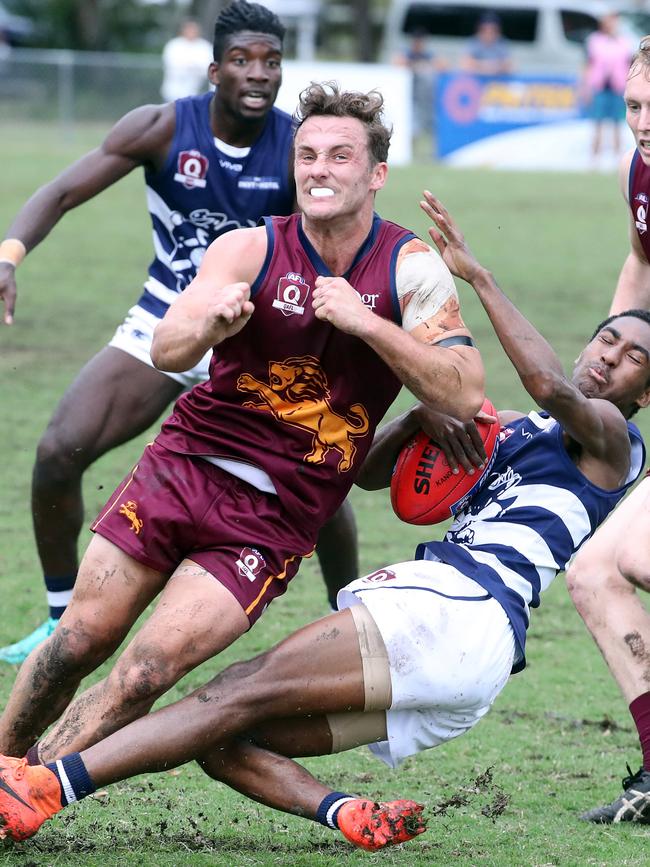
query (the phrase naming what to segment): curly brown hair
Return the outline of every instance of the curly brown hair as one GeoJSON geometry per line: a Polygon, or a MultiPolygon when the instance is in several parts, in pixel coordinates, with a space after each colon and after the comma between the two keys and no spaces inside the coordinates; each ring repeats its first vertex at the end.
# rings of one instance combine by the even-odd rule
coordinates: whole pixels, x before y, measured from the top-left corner
{"type": "Polygon", "coordinates": [[[351,117],[359,120],[367,128],[369,154],[372,166],[387,160],[392,128],[387,127],[383,121],[384,98],[376,89],[366,93],[350,91],[341,91],[336,81],[321,83],[313,82],[301,92],[295,116],[297,129],[310,117],[317,116],[351,117]]]}

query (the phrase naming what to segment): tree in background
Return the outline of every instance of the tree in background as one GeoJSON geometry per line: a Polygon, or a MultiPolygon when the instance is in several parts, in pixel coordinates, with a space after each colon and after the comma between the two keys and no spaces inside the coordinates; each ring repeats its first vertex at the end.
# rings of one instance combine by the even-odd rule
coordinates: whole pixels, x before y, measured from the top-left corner
{"type": "MultiPolygon", "coordinates": [[[[207,38],[211,39],[214,23],[220,11],[231,0],[191,0],[187,3],[170,0],[158,3],[146,3],[141,0],[3,0],[4,5],[13,13],[30,18],[35,24],[34,36],[28,41],[35,47],[78,50],[156,52],[176,30],[181,19],[190,16],[199,21],[207,38]]],[[[319,50],[320,56],[368,62],[375,60],[381,21],[387,4],[386,0],[322,0],[320,17],[319,50]],[[342,35],[345,56],[341,57],[341,39],[342,35]]]]}
{"type": "Polygon", "coordinates": [[[158,50],[165,36],[161,37],[161,24],[168,14],[167,8],[173,3],[163,6],[143,4],[135,0],[19,0],[2,0],[12,12],[31,18],[35,23],[35,33],[30,41],[35,47],[106,51],[135,51],[158,50]]]}

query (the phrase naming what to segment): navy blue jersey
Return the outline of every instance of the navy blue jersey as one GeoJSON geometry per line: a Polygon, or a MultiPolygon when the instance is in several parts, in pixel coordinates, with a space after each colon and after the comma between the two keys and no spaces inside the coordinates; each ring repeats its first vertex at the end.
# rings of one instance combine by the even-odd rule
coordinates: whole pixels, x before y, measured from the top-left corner
{"type": "Polygon", "coordinates": [[[294,128],[290,116],[275,108],[268,115],[262,132],[245,157],[229,155],[217,148],[211,128],[209,110],[212,93],[176,100],[176,128],[170,151],[164,166],[159,172],[145,171],[147,202],[152,222],[155,257],[150,266],[144,292],[138,303],[154,315],[162,317],[170,303],[195,277],[206,249],[217,236],[233,229],[255,226],[261,217],[269,214],[288,215],[293,211],[294,192],[289,179],[289,163],[294,128]]]}
{"type": "Polygon", "coordinates": [[[520,653],[515,671],[523,668],[526,630],[529,622],[529,608],[538,606],[540,594],[611,512],[640,474],[645,460],[645,450],[638,428],[628,421],[632,452],[630,472],[623,486],[611,491],[599,488],[582,474],[567,452],[560,424],[545,413],[533,412],[503,429],[496,459],[484,484],[457,516],[442,542],[428,542],[417,547],[416,558],[439,560],[455,567],[487,590],[504,608],[511,622],[520,653]]]}

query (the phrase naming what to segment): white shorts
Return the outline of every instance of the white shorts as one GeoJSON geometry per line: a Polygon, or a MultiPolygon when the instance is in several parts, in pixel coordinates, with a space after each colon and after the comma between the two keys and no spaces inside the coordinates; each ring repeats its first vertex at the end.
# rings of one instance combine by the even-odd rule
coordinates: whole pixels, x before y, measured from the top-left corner
{"type": "MultiPolygon", "coordinates": [[[[124,321],[117,329],[109,345],[125,352],[152,367],[154,366],[150,355],[154,329],[161,320],[136,304],[128,312],[124,321]]],[[[209,365],[212,354],[210,349],[197,365],[190,370],[181,373],[160,371],[185,387],[189,388],[209,378],[209,365]]]]}
{"type": "Polygon", "coordinates": [[[419,560],[397,564],[350,583],[338,593],[338,609],[362,603],[368,608],[381,633],[388,655],[393,700],[386,714],[388,740],[368,745],[372,752],[391,767],[395,767],[408,756],[463,734],[471,728],[484,716],[507,681],[515,658],[514,634],[503,608],[481,586],[449,565],[437,562],[419,560]]]}

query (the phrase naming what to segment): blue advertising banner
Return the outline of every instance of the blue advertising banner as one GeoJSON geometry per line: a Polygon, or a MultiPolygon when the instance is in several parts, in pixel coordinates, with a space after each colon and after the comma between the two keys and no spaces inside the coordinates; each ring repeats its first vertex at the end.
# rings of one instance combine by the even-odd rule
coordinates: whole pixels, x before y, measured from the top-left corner
{"type": "Polygon", "coordinates": [[[571,121],[581,117],[577,76],[555,76],[523,75],[495,77],[481,77],[463,73],[443,73],[438,78],[436,91],[437,155],[441,160],[461,148],[483,139],[525,127],[571,121]]]}

